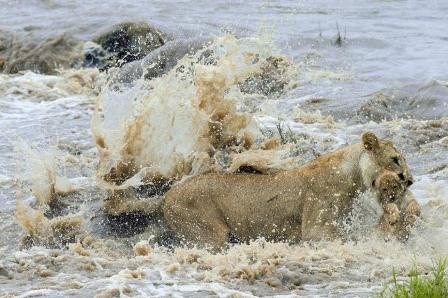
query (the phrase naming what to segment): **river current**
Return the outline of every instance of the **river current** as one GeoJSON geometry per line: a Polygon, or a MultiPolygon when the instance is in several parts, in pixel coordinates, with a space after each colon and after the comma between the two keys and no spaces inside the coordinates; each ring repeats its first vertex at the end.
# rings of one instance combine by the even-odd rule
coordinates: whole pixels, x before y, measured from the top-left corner
{"type": "MultiPolygon", "coordinates": [[[[176,58],[171,70],[150,80],[138,77],[133,83],[112,81],[115,70],[107,72],[69,64],[53,73],[39,73],[30,69],[0,73],[0,297],[11,297],[127,297],[251,297],[256,296],[299,297],[369,297],[381,292],[395,271],[403,281],[414,265],[423,273],[430,271],[435,261],[448,256],[448,46],[448,3],[444,1],[127,1],[58,1],[54,0],[0,1],[0,42],[0,70],[13,56],[1,56],[11,37],[24,47],[60,36],[66,52],[46,57],[64,62],[62,55],[79,51],[83,44],[121,21],[147,22],[165,33],[168,40],[208,40],[198,52],[176,58]],[[366,215],[355,218],[349,232],[357,236],[355,240],[296,244],[272,243],[259,239],[249,244],[236,244],[218,255],[202,249],[182,247],[170,249],[155,241],[165,228],[160,218],[131,217],[105,224],[102,215],[103,201],[115,186],[101,178],[122,161],[132,159],[139,170],[125,172],[120,191],[141,186],[149,174],[170,177],[199,174],[210,163],[204,156],[211,144],[224,143],[204,134],[217,109],[231,115],[230,120],[219,120],[225,131],[224,138],[236,135],[239,141],[252,137],[255,142],[286,132],[289,143],[263,155],[263,167],[278,169],[291,168],[345,145],[358,142],[362,132],[369,130],[394,142],[407,160],[416,181],[410,189],[422,207],[422,216],[405,243],[372,235],[364,228],[377,220],[380,212],[368,203],[372,194],[360,196],[357,208],[366,215]],[[284,70],[267,78],[275,81],[275,92],[245,92],[239,83],[249,76],[267,70],[264,63],[273,57],[286,61],[284,70]],[[57,233],[76,240],[64,243],[57,233]],[[142,225],[128,224],[140,220],[147,221],[142,225]],[[36,240],[30,246],[30,233],[36,240]]],[[[230,169],[246,158],[262,158],[254,148],[237,156],[224,151],[214,157],[223,168],[230,169]]],[[[106,206],[115,212],[138,210],[138,202],[106,206]]],[[[45,55],[36,48],[30,55],[45,55]]]]}

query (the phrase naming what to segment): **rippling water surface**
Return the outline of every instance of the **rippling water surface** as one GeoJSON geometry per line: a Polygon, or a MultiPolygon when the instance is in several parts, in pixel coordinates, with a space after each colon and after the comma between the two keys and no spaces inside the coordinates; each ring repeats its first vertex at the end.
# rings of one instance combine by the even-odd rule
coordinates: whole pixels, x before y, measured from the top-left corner
{"type": "MultiPolygon", "coordinates": [[[[122,21],[146,21],[166,32],[173,40],[205,37],[214,40],[211,46],[226,51],[214,72],[205,67],[189,80],[178,80],[174,71],[149,82],[140,79],[137,84],[119,86],[119,91],[107,85],[108,75],[95,69],[66,69],[57,74],[47,75],[24,71],[18,74],[0,74],[0,201],[3,207],[0,212],[0,295],[30,297],[95,296],[107,297],[130,296],[196,296],[243,297],[283,295],[288,296],[371,296],[380,291],[395,269],[404,280],[414,262],[423,272],[431,270],[433,261],[447,256],[448,238],[448,54],[448,1],[104,1],[48,1],[0,1],[0,30],[12,33],[17,40],[39,41],[62,34],[84,42],[122,21]],[[205,82],[222,82],[222,77],[236,79],[245,76],[254,69],[241,62],[249,51],[263,57],[282,55],[292,61],[294,71],[288,72],[289,89],[279,96],[244,95],[225,79],[222,99],[235,105],[234,113],[247,112],[254,126],[273,131],[278,120],[298,136],[299,142],[287,153],[302,159],[299,163],[358,140],[362,131],[371,130],[380,136],[392,140],[406,157],[417,182],[410,188],[422,206],[423,215],[406,243],[369,237],[353,242],[329,242],[296,244],[267,243],[262,240],[233,246],[223,254],[214,255],[199,249],[178,248],[173,251],[154,244],[153,239],[163,227],[155,219],[137,235],[117,235],[98,227],[101,201],[108,194],[97,178],[100,157],[93,137],[102,133],[109,144],[113,162],[126,134],[123,123],[131,118],[149,128],[130,139],[141,149],[138,158],[159,157],[167,168],[172,161],[167,157],[170,149],[183,159],[183,148],[203,148],[192,141],[204,124],[201,113],[192,108],[197,99],[197,86],[203,86],[206,95],[214,92],[205,82]],[[51,223],[38,206],[46,191],[59,192],[58,203],[62,208],[61,215],[75,216],[88,235],[65,248],[38,245],[28,249],[20,250],[22,231],[15,214],[17,202],[35,207],[27,209],[30,229],[42,237],[51,223]],[[178,128],[169,126],[163,118],[178,119],[178,128]],[[101,125],[93,121],[101,105],[101,125]],[[138,142],[152,137],[162,144],[138,142]],[[158,103],[147,107],[145,102],[158,103]]],[[[193,57],[186,57],[177,65],[195,64],[193,57]]],[[[361,199],[361,207],[370,215],[375,213],[361,199]]],[[[248,131],[254,127],[249,125],[241,130],[248,131]]]]}

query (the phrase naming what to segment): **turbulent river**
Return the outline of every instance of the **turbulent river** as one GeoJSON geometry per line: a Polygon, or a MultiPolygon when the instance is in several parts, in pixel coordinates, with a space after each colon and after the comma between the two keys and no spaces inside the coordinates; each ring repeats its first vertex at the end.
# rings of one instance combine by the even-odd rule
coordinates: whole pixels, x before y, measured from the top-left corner
{"type": "Polygon", "coordinates": [[[399,280],[405,280],[414,265],[423,273],[429,272],[437,260],[448,256],[448,2],[444,1],[170,1],[95,1],[0,1],[0,204],[0,297],[166,297],[342,296],[367,298],[381,292],[395,271],[399,280]],[[391,140],[406,158],[415,180],[410,189],[422,207],[422,215],[405,243],[368,233],[381,214],[371,203],[372,194],[362,194],[356,204],[357,215],[346,228],[351,240],[293,243],[272,243],[259,239],[247,244],[235,244],[217,255],[203,249],[165,244],[166,227],[160,215],[145,216],[148,196],[159,195],[173,182],[208,171],[233,171],[249,165],[263,172],[294,168],[318,156],[357,141],[363,131],[372,131],[382,138],[391,140]],[[123,22],[147,22],[162,32],[164,45],[148,50],[148,57],[106,70],[85,64],[85,53],[96,36],[123,22]],[[267,139],[278,139],[280,144],[267,148],[267,139]]]}

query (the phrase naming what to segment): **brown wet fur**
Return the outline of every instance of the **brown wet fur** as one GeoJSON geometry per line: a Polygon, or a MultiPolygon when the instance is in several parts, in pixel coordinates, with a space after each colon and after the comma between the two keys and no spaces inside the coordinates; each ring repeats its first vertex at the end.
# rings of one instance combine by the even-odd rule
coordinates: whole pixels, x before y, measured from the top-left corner
{"type": "Polygon", "coordinates": [[[212,173],[194,177],[172,188],[166,195],[163,209],[165,218],[170,227],[188,242],[218,250],[224,247],[230,234],[242,241],[263,237],[271,241],[287,240],[291,241],[333,239],[338,236],[337,222],[349,212],[354,198],[360,193],[371,187],[378,174],[386,169],[405,175],[407,180],[412,179],[404,159],[391,142],[380,140],[372,133],[365,133],[362,137],[362,143],[349,145],[332,153],[320,157],[299,168],[266,175],[244,174],[220,174],[212,173]],[[398,167],[391,158],[398,158],[403,161],[398,167]]]}
{"type": "Polygon", "coordinates": [[[375,187],[378,193],[379,199],[384,211],[384,213],[380,220],[379,225],[380,229],[389,236],[394,236],[401,240],[405,240],[408,239],[410,232],[416,221],[421,214],[421,210],[420,206],[411,193],[403,184],[402,180],[396,173],[389,171],[383,171],[375,181],[375,187]]]}

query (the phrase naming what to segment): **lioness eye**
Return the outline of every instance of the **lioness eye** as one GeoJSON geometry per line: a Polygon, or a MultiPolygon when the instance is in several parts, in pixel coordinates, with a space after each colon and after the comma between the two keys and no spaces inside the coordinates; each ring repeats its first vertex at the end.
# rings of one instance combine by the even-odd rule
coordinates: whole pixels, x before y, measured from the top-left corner
{"type": "Polygon", "coordinates": [[[392,159],[395,164],[400,165],[400,161],[397,157],[393,157],[392,159]]]}

